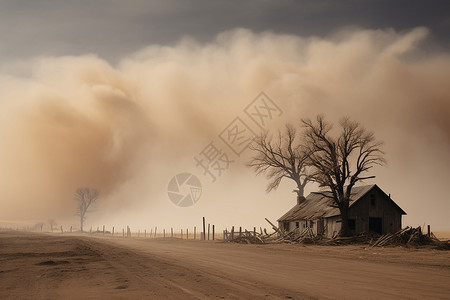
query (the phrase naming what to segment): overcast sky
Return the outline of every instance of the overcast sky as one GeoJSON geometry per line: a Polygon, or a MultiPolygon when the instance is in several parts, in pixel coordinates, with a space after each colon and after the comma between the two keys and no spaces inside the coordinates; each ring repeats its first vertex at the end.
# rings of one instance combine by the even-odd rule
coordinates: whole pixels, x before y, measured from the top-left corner
{"type": "Polygon", "coordinates": [[[164,0],[160,1],[132,0],[82,0],[70,1],[48,0],[0,0],[0,60],[19,59],[32,56],[53,55],[75,55],[93,53],[112,62],[127,54],[150,44],[172,44],[187,35],[201,41],[210,41],[220,32],[238,27],[248,28],[255,32],[270,31],[307,36],[315,35],[326,36],[343,27],[357,27],[375,29],[393,28],[398,31],[407,30],[421,25],[431,29],[431,41],[441,47],[448,47],[450,37],[449,1],[392,0],[333,1],[300,0],[264,1],[266,0],[232,1],[189,0],[185,1],[164,0]]]}

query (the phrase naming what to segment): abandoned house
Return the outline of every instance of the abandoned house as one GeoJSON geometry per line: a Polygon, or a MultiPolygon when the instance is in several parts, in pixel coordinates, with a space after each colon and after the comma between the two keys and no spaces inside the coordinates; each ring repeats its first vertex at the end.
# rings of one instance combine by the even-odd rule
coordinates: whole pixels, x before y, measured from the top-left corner
{"type": "MultiPolygon", "coordinates": [[[[353,187],[350,199],[349,208],[349,226],[353,234],[372,231],[381,234],[392,233],[400,230],[402,226],[401,222],[402,216],[406,214],[393,200],[376,185],[361,186],[353,187]]],[[[336,235],[339,231],[341,227],[341,219],[339,209],[332,206],[333,200],[318,193],[313,192],[306,197],[299,197],[296,205],[285,214],[278,221],[279,227],[287,231],[291,231],[296,229],[303,230],[309,227],[316,234],[323,235],[330,238],[336,235]]]]}

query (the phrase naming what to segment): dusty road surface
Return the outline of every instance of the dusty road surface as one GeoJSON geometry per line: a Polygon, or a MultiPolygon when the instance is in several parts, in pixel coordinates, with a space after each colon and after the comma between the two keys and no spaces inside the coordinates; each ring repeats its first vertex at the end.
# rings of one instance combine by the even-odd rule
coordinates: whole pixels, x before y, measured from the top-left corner
{"type": "Polygon", "coordinates": [[[402,299],[450,299],[450,251],[406,249],[402,248],[365,249],[361,246],[335,247],[289,245],[243,245],[215,242],[189,241],[176,239],[98,238],[83,236],[58,236],[11,232],[0,232],[0,299],[402,299]]]}

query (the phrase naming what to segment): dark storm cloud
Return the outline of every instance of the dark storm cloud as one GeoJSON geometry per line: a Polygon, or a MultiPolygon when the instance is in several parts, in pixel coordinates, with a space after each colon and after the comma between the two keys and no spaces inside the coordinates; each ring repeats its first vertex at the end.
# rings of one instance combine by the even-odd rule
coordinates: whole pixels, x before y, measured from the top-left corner
{"type": "Polygon", "coordinates": [[[316,35],[325,36],[345,26],[376,29],[392,27],[396,30],[406,30],[418,26],[425,26],[429,28],[440,46],[447,48],[449,41],[450,21],[448,16],[449,6],[448,1],[386,1],[382,0],[352,1],[261,1],[257,0],[245,1],[170,1],[117,0],[81,1],[31,0],[20,1],[10,0],[0,0],[0,60],[40,55],[75,55],[89,53],[94,53],[113,61],[130,52],[135,51],[149,44],[174,44],[182,37],[188,35],[199,41],[209,41],[219,32],[238,27],[248,28],[255,32],[270,30],[279,33],[286,33],[304,36],[316,35]]]}

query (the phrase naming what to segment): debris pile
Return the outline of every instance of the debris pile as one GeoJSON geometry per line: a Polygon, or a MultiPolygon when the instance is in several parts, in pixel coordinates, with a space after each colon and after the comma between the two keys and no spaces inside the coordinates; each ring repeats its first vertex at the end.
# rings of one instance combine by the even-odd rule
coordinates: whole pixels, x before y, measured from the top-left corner
{"type": "Polygon", "coordinates": [[[263,235],[260,234],[255,232],[250,232],[246,230],[242,234],[238,235],[230,240],[228,241],[232,242],[246,244],[262,244],[266,243],[262,238],[263,235]]]}
{"type": "Polygon", "coordinates": [[[389,233],[381,236],[377,240],[370,244],[371,247],[376,247],[402,245],[411,246],[432,245],[437,247],[437,249],[450,250],[450,241],[441,241],[435,237],[433,233],[429,233],[431,235],[423,234],[420,226],[416,228],[410,227],[409,226],[395,233],[389,233]]]}
{"type": "Polygon", "coordinates": [[[266,219],[275,231],[269,235],[266,231],[259,233],[254,231],[250,232],[246,230],[240,234],[227,240],[231,242],[251,244],[284,243],[297,243],[323,245],[338,245],[361,244],[369,245],[371,247],[396,246],[413,246],[430,245],[439,250],[450,250],[450,241],[441,241],[435,237],[433,233],[429,235],[422,233],[421,227],[414,228],[409,226],[395,233],[389,233],[381,236],[376,233],[362,233],[358,235],[350,237],[338,237],[329,238],[315,234],[311,228],[305,228],[303,231],[298,228],[289,232],[282,230],[266,219]]]}

